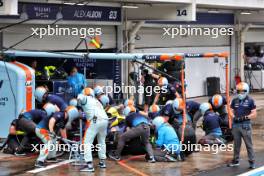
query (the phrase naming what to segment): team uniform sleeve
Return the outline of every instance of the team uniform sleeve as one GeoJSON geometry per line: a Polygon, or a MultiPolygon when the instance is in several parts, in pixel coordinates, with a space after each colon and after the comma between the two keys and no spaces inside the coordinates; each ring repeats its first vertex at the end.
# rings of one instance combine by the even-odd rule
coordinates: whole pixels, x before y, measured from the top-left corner
{"type": "Polygon", "coordinates": [[[254,100],[252,99],[251,98],[250,106],[251,110],[252,110],[256,109],[256,105],[254,100]]]}

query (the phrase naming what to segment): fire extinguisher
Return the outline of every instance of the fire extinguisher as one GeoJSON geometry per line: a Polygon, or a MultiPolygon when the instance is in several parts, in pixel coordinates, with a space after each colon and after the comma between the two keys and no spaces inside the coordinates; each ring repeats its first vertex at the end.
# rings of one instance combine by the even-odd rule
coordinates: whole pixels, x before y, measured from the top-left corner
{"type": "Polygon", "coordinates": [[[236,85],[240,83],[241,81],[241,76],[239,74],[239,69],[237,68],[234,69],[235,75],[235,77],[234,77],[236,85]]]}
{"type": "Polygon", "coordinates": [[[235,76],[235,81],[236,85],[240,83],[241,81],[241,77],[238,75],[235,76]]]}

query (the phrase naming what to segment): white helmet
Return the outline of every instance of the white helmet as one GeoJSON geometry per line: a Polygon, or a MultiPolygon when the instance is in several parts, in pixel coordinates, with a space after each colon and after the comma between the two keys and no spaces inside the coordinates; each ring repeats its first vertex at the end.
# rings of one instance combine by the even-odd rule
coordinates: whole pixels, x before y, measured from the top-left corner
{"type": "Polygon", "coordinates": [[[78,109],[74,106],[68,106],[65,111],[68,115],[69,122],[71,122],[80,116],[78,109]]]}
{"type": "Polygon", "coordinates": [[[58,107],[57,109],[56,106],[54,104],[50,103],[46,103],[43,107],[43,108],[46,112],[48,117],[51,117],[49,116],[54,115],[52,114],[58,111],[58,107]]]}
{"type": "Polygon", "coordinates": [[[157,118],[156,116],[152,122],[153,124],[156,128],[157,129],[165,122],[164,118],[161,116],[157,116],[157,118]]]}
{"type": "Polygon", "coordinates": [[[246,97],[249,93],[249,85],[248,84],[244,82],[240,82],[236,87],[237,92],[238,96],[239,99],[242,100],[246,98],[246,97]]]}
{"type": "Polygon", "coordinates": [[[168,85],[168,79],[165,77],[160,77],[158,80],[158,85],[162,87],[167,87],[168,85]]]}
{"type": "Polygon", "coordinates": [[[76,98],[72,98],[69,102],[70,107],[71,106],[73,106],[77,107],[78,105],[78,100],[76,98]]]}
{"type": "Polygon", "coordinates": [[[83,94],[79,94],[77,97],[78,104],[81,105],[85,105],[87,102],[87,96],[86,96],[83,94]]]}
{"type": "Polygon", "coordinates": [[[92,88],[87,87],[82,90],[82,94],[87,95],[85,96],[90,96],[94,97],[95,96],[94,91],[92,88]]]}
{"type": "Polygon", "coordinates": [[[43,96],[47,93],[47,89],[45,87],[41,86],[40,86],[36,88],[35,93],[34,95],[36,99],[38,102],[42,102],[43,100],[43,96]]]}
{"type": "Polygon", "coordinates": [[[199,110],[200,108],[200,112],[202,113],[202,115],[206,114],[204,113],[207,112],[207,111],[212,109],[212,107],[210,103],[206,102],[207,103],[203,103],[201,104],[199,110]]]}
{"type": "Polygon", "coordinates": [[[156,113],[156,112],[160,111],[160,109],[158,105],[154,104],[150,106],[149,111],[150,112],[156,113]]]}

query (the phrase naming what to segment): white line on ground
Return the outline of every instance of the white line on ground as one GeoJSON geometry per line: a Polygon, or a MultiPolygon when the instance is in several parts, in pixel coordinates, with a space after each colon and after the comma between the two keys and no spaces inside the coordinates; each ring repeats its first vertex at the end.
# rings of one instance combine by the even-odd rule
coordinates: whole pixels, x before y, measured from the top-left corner
{"type": "Polygon", "coordinates": [[[75,161],[76,160],[65,160],[67,161],[63,161],[55,164],[49,165],[47,167],[43,168],[39,168],[32,170],[26,172],[28,173],[36,173],[51,169],[65,164],[68,164],[75,161]]]}
{"type": "Polygon", "coordinates": [[[259,172],[263,172],[264,170],[264,166],[258,168],[247,172],[239,175],[237,176],[247,176],[257,174],[259,172]]]}

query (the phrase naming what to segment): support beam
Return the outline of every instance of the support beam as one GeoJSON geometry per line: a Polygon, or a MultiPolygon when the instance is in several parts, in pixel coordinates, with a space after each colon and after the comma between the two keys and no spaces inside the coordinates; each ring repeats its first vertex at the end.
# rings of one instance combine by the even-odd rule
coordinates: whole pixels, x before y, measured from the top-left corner
{"type": "Polygon", "coordinates": [[[238,57],[239,55],[238,60],[238,67],[240,71],[240,76],[242,81],[245,81],[244,66],[245,63],[244,62],[245,55],[244,51],[245,45],[245,37],[246,33],[249,29],[251,26],[251,24],[247,24],[246,26],[239,31],[238,32],[238,54],[239,52],[238,57]]]}

